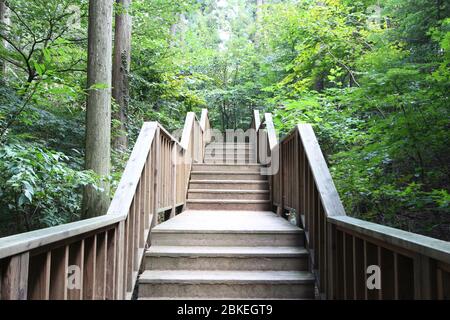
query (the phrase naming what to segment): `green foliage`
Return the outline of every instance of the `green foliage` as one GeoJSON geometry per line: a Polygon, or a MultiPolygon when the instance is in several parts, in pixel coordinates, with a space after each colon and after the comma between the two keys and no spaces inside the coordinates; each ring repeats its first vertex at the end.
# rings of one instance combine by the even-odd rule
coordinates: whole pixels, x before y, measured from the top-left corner
{"type": "Polygon", "coordinates": [[[284,133],[297,122],[308,122],[314,124],[337,186],[349,214],[363,218],[448,240],[450,224],[448,201],[450,170],[448,122],[449,116],[448,100],[449,84],[449,4],[425,0],[392,0],[383,4],[377,21],[373,22],[370,14],[371,2],[352,4],[340,1],[325,1],[322,6],[310,1],[301,1],[292,5],[279,4],[267,7],[268,35],[267,47],[273,52],[278,52],[276,63],[286,67],[273,69],[277,83],[271,85],[267,90],[272,96],[267,100],[269,108],[275,112],[277,125],[284,133]],[[280,22],[283,28],[274,28],[280,22]]]}
{"type": "Polygon", "coordinates": [[[67,163],[73,163],[73,160],[61,153],[53,151],[32,145],[27,146],[14,144],[0,147],[0,222],[2,235],[32,230],[38,228],[47,227],[78,220],[81,202],[81,187],[88,185],[96,185],[97,181],[93,173],[74,169],[67,163]]]}

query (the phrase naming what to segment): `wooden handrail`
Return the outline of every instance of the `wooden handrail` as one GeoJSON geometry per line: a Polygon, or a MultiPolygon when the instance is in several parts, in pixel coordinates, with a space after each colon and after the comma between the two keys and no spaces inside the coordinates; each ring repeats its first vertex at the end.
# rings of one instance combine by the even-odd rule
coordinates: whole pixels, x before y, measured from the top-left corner
{"type": "MultiPolygon", "coordinates": [[[[299,124],[277,144],[268,142],[272,156],[272,162],[279,161],[279,169],[270,179],[272,201],[279,214],[283,215],[288,212],[297,216],[298,225],[304,229],[307,248],[310,254],[310,269],[315,274],[317,286],[322,298],[337,299],[450,299],[450,243],[346,216],[345,211],[333,182],[332,178],[311,125],[307,124],[299,124]],[[381,289],[369,289],[366,284],[367,278],[367,268],[372,265],[379,266],[381,273],[381,289]],[[279,151],[278,156],[274,153],[275,148],[279,151]]],[[[273,127],[271,116],[266,116],[264,126],[260,129],[273,127]]],[[[265,129],[270,132],[275,129],[265,129]]]]}
{"type": "MultiPolygon", "coordinates": [[[[200,160],[204,153],[204,131],[194,115],[188,114],[181,144],[157,122],[144,123],[107,214],[103,216],[17,235],[0,239],[0,299],[130,299],[136,282],[144,252],[148,244],[150,229],[161,220],[172,217],[186,202],[187,190],[192,161],[200,160]]],[[[210,126],[206,117],[203,124],[210,126]]]]}

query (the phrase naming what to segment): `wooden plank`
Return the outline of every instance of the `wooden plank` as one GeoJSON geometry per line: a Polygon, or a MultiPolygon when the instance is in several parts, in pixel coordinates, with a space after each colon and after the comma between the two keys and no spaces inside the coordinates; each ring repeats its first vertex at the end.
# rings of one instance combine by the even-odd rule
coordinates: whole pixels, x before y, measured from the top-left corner
{"type": "Polygon", "coordinates": [[[354,299],[355,294],[354,293],[354,273],[353,252],[354,254],[353,247],[353,236],[346,234],[344,234],[343,241],[344,241],[343,245],[344,249],[344,293],[345,299],[350,300],[354,299]]]}
{"type": "Polygon", "coordinates": [[[96,285],[96,274],[97,240],[95,235],[91,237],[84,240],[84,260],[85,264],[83,272],[83,300],[94,300],[94,292],[96,285]]]}
{"type": "Polygon", "coordinates": [[[153,216],[153,220],[151,224],[151,228],[156,225],[158,224],[158,215],[157,213],[160,206],[159,199],[159,178],[161,173],[160,170],[161,143],[159,138],[160,134],[159,127],[156,133],[156,138],[155,143],[156,141],[155,150],[155,158],[153,170],[153,181],[154,179],[153,188],[154,204],[153,211],[154,215],[153,216]]]}
{"type": "Polygon", "coordinates": [[[132,277],[134,269],[135,255],[136,250],[135,249],[135,243],[134,239],[135,231],[135,211],[134,209],[135,205],[133,201],[128,219],[127,242],[127,255],[126,276],[127,280],[126,291],[128,294],[132,289],[134,284],[132,283],[133,279],[132,277]]]}
{"type": "Polygon", "coordinates": [[[140,241],[142,236],[143,238],[143,233],[141,236],[141,212],[140,208],[141,202],[141,194],[140,190],[141,186],[140,182],[136,191],[134,205],[134,218],[135,226],[133,239],[134,243],[134,257],[135,261],[134,262],[134,266],[133,270],[136,271],[139,267],[139,259],[138,250],[140,247],[140,241]]]}
{"type": "Polygon", "coordinates": [[[118,223],[117,230],[117,251],[116,255],[117,259],[117,263],[116,267],[117,269],[115,281],[116,281],[115,291],[115,299],[119,300],[123,300],[124,298],[126,282],[125,271],[125,261],[126,251],[125,253],[126,245],[125,226],[125,221],[118,223]]]}
{"type": "Polygon", "coordinates": [[[30,258],[29,277],[28,299],[35,300],[49,300],[50,296],[50,279],[51,259],[51,255],[50,251],[49,251],[30,258]]]}
{"type": "Polygon", "coordinates": [[[82,283],[83,285],[84,253],[84,241],[82,240],[69,245],[69,268],[71,267],[75,269],[69,271],[69,276],[72,275],[71,281],[69,282],[67,290],[67,300],[82,300],[83,296],[83,290],[82,283]],[[78,271],[80,272],[78,275],[78,271]]]}
{"type": "Polygon", "coordinates": [[[387,299],[391,300],[395,299],[395,272],[394,257],[394,253],[390,250],[384,248],[380,248],[379,253],[379,257],[381,272],[381,299],[387,299]]]}
{"type": "Polygon", "coordinates": [[[413,260],[410,258],[396,253],[396,280],[397,290],[396,295],[398,299],[403,300],[410,300],[414,298],[414,279],[413,260]]]}
{"type": "Polygon", "coordinates": [[[414,279],[415,299],[432,299],[432,285],[433,283],[431,267],[432,262],[428,257],[421,255],[416,255],[414,258],[414,279]]]}
{"type": "MultiPolygon", "coordinates": [[[[366,275],[365,279],[367,280],[368,276],[366,272],[367,272],[369,266],[374,265],[379,265],[378,260],[378,254],[377,247],[373,244],[367,241],[364,241],[364,268],[366,275]]],[[[379,293],[378,289],[369,289],[365,282],[365,299],[368,300],[374,300],[378,299],[379,293]]]]}
{"type": "Polygon", "coordinates": [[[97,238],[96,261],[95,276],[96,280],[95,285],[94,300],[101,300],[105,299],[106,280],[107,256],[107,249],[106,251],[107,243],[107,234],[108,233],[104,232],[97,235],[96,240],[97,238]]]}
{"type": "Polygon", "coordinates": [[[327,289],[327,299],[331,300],[336,298],[336,289],[337,289],[336,285],[337,269],[336,265],[337,261],[336,242],[336,228],[332,223],[327,223],[327,266],[328,270],[327,283],[326,287],[327,289]]]}
{"type": "Polygon", "coordinates": [[[175,217],[176,213],[177,193],[177,146],[174,144],[172,147],[172,197],[171,197],[173,209],[171,213],[171,218],[175,217]]]}
{"type": "Polygon", "coordinates": [[[336,230],[336,262],[335,266],[336,270],[335,281],[336,299],[345,299],[344,294],[344,284],[343,280],[344,272],[344,264],[343,260],[344,256],[343,247],[343,232],[336,230]]]}
{"type": "Polygon", "coordinates": [[[50,300],[67,300],[67,276],[68,272],[69,250],[69,246],[66,246],[52,250],[51,255],[52,255],[51,259],[50,282],[50,300]]]}
{"type": "Polygon", "coordinates": [[[354,289],[354,299],[360,300],[365,299],[366,277],[366,272],[364,260],[364,244],[363,240],[355,237],[353,237],[353,268],[354,274],[353,272],[354,281],[353,279],[354,289]]]}
{"type": "Polygon", "coordinates": [[[106,272],[105,300],[114,300],[116,295],[115,290],[116,292],[116,275],[118,266],[120,263],[117,258],[117,235],[118,229],[112,229],[107,232],[107,242],[106,267],[107,265],[106,272]]]}
{"type": "Polygon", "coordinates": [[[2,273],[0,273],[1,281],[1,300],[26,300],[28,295],[28,283],[29,261],[29,253],[27,252],[22,254],[14,256],[8,259],[2,269],[2,273]]]}
{"type": "Polygon", "coordinates": [[[284,202],[284,172],[285,161],[284,156],[284,148],[282,144],[278,144],[278,151],[280,155],[280,159],[278,177],[279,181],[278,182],[278,194],[279,194],[278,198],[279,202],[279,206],[277,209],[277,213],[280,217],[283,214],[284,202]]]}

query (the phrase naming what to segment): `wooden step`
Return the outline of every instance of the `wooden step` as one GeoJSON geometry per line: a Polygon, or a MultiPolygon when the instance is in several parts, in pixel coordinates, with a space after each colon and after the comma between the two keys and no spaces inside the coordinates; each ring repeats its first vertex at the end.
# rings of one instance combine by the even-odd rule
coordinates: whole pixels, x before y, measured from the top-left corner
{"type": "Polygon", "coordinates": [[[260,180],[190,180],[189,190],[198,189],[213,189],[228,190],[232,189],[237,190],[269,190],[269,185],[268,181],[260,180]]]}
{"type": "Polygon", "coordinates": [[[211,161],[216,161],[220,160],[224,162],[228,162],[228,160],[233,160],[237,161],[237,160],[241,161],[248,160],[256,160],[256,155],[246,155],[236,154],[238,155],[228,154],[226,155],[222,154],[210,155],[206,154],[204,158],[205,162],[207,163],[211,163],[211,161]]]}
{"type": "Polygon", "coordinates": [[[262,167],[260,164],[253,163],[251,164],[210,164],[204,163],[202,164],[193,164],[192,166],[192,170],[195,171],[225,171],[229,170],[235,172],[246,171],[259,172],[262,167]]]}
{"type": "Polygon", "coordinates": [[[151,246],[146,253],[145,264],[145,270],[181,270],[185,269],[194,270],[254,270],[261,271],[265,270],[288,271],[308,271],[308,254],[305,248],[289,247],[214,247],[192,246],[151,246]]]}
{"type": "Polygon", "coordinates": [[[246,143],[211,143],[206,146],[207,150],[209,148],[228,149],[256,149],[256,147],[254,144],[246,143]]]}
{"type": "Polygon", "coordinates": [[[260,175],[260,172],[256,171],[250,172],[252,171],[242,172],[244,171],[239,172],[239,171],[235,172],[228,170],[230,171],[191,171],[191,179],[194,180],[267,180],[267,176],[260,175]]]}
{"type": "Polygon", "coordinates": [[[257,211],[267,211],[271,209],[271,205],[270,200],[254,200],[224,199],[191,199],[186,201],[186,207],[191,210],[234,210],[257,211]]]}
{"type": "Polygon", "coordinates": [[[250,148],[241,148],[237,147],[239,148],[206,148],[205,150],[205,154],[217,153],[230,154],[250,154],[255,153],[256,155],[256,149],[250,148]]]}
{"type": "Polygon", "coordinates": [[[224,190],[202,189],[190,189],[188,195],[188,199],[222,199],[255,200],[269,200],[270,196],[269,190],[224,190]]]}
{"type": "Polygon", "coordinates": [[[299,298],[310,299],[314,298],[314,278],[311,273],[303,271],[232,271],[178,270],[176,271],[164,270],[162,271],[145,271],[141,276],[139,282],[139,297],[156,297],[160,296],[173,297],[220,298],[224,297],[233,298],[268,298],[272,299],[285,298],[299,298]]]}
{"type": "Polygon", "coordinates": [[[237,159],[231,159],[213,158],[205,158],[204,161],[204,163],[209,164],[215,164],[219,165],[224,164],[255,164],[257,163],[256,159],[243,159],[245,158],[237,159]]]}

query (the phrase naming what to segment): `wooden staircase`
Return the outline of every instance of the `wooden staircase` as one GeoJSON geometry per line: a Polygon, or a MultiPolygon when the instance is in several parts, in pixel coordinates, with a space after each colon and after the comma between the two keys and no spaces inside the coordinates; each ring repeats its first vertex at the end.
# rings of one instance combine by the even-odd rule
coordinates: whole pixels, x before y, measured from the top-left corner
{"type": "Polygon", "coordinates": [[[270,211],[270,198],[268,177],[261,174],[261,166],[255,162],[256,156],[251,144],[214,143],[206,146],[205,164],[194,164],[192,169],[187,202],[188,211],[154,228],[151,234],[152,247],[146,252],[145,271],[139,279],[139,298],[144,299],[278,299],[309,299],[314,297],[314,277],[308,270],[308,254],[304,246],[304,236],[303,231],[270,211]]]}
{"type": "Polygon", "coordinates": [[[227,143],[212,143],[206,147],[205,163],[193,165],[188,193],[187,208],[194,210],[270,210],[270,198],[268,177],[261,174],[261,166],[255,162],[256,157],[254,148],[248,143],[241,144],[227,143]]]}
{"type": "Polygon", "coordinates": [[[308,271],[308,254],[304,246],[304,235],[302,230],[292,225],[284,219],[268,211],[200,210],[189,210],[154,228],[151,234],[152,245],[146,252],[144,271],[139,280],[139,299],[310,299],[314,298],[314,275],[308,271]]]}
{"type": "Polygon", "coordinates": [[[255,109],[250,129],[258,144],[209,142],[213,136],[207,110],[203,110],[199,121],[193,112],[187,114],[181,140],[176,139],[157,122],[144,123],[107,214],[102,216],[0,239],[0,299],[89,300],[95,299],[120,300],[133,298],[147,299],[311,299],[316,297],[331,299],[450,299],[450,243],[346,216],[312,126],[307,124],[298,124],[282,139],[278,141],[271,114],[265,114],[263,120],[255,109]],[[381,266],[381,290],[371,290],[366,284],[368,266],[381,266]],[[74,266],[77,284],[69,287],[67,276],[74,266]],[[286,220],[285,213],[295,214],[297,227],[286,220]]]}

